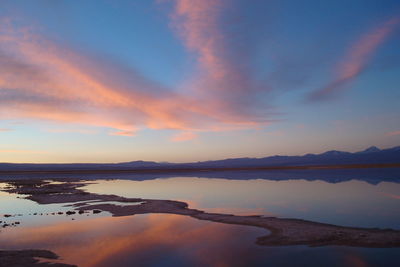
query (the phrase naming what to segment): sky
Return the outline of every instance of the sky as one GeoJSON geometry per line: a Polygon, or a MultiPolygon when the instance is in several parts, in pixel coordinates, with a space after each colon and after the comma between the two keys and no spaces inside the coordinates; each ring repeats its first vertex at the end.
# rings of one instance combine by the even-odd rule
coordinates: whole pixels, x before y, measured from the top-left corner
{"type": "Polygon", "coordinates": [[[298,155],[329,150],[359,151],[373,145],[383,148],[400,146],[400,2],[396,0],[297,1],[293,0],[143,0],[128,1],[98,0],[77,1],[49,0],[1,0],[0,5],[0,162],[122,162],[140,160],[183,162],[242,157],[261,157],[275,155],[298,155]]]}

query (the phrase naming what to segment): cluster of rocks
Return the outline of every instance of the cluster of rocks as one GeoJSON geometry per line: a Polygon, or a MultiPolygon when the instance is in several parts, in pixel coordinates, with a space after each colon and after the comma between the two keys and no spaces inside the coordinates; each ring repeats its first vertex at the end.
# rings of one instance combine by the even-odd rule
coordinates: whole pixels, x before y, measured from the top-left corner
{"type": "MultiPolygon", "coordinates": [[[[28,215],[34,215],[34,216],[38,215],[40,216],[57,215],[69,215],[80,214],[80,215],[85,213],[89,213],[82,210],[78,210],[80,211],[68,211],[64,212],[58,211],[60,212],[43,213],[31,213],[28,215]]],[[[93,214],[97,214],[101,212],[101,210],[93,210],[92,212],[93,214]]],[[[9,216],[11,216],[10,214],[9,216]]]]}
{"type": "MultiPolygon", "coordinates": [[[[84,210],[80,210],[78,211],[66,211],[65,213],[60,211],[59,212],[45,213],[30,213],[29,215],[36,215],[40,216],[53,215],[64,215],[64,214],[68,216],[77,214],[81,215],[85,213],[87,213],[87,216],[89,216],[89,212],[85,212],[84,210]]],[[[0,227],[3,228],[10,227],[14,227],[21,224],[21,222],[17,221],[11,223],[5,222],[7,221],[0,220],[0,227]]],[[[3,217],[6,218],[14,217],[19,216],[24,216],[21,214],[17,214],[13,215],[9,214],[4,214],[3,217]]],[[[91,211],[93,212],[91,213],[96,214],[101,213],[101,210],[95,209],[91,211]]]]}
{"type": "MultiPolygon", "coordinates": [[[[14,226],[14,227],[20,224],[20,223],[21,222],[17,221],[11,223],[5,222],[7,221],[0,220],[0,224],[1,228],[4,228],[14,226]]],[[[8,218],[18,216],[22,216],[22,214],[11,215],[9,214],[4,214],[3,217],[8,218]]]]}
{"type": "Polygon", "coordinates": [[[7,222],[0,221],[0,224],[2,224],[1,227],[3,228],[10,227],[14,227],[20,224],[20,222],[18,221],[10,223],[5,223],[7,222]]]}
{"type": "Polygon", "coordinates": [[[12,215],[8,214],[4,214],[3,217],[8,218],[10,217],[23,216],[22,214],[16,214],[12,215]]]}

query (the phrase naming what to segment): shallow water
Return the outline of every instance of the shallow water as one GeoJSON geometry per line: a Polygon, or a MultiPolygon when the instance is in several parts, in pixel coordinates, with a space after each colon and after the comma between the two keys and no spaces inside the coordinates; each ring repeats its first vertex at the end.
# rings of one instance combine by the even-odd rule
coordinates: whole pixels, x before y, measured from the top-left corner
{"type": "MultiPolygon", "coordinates": [[[[295,266],[400,266],[400,248],[358,248],[329,246],[325,247],[311,248],[304,246],[278,247],[263,247],[255,244],[256,238],[268,234],[267,230],[255,227],[232,225],[198,220],[188,217],[176,215],[154,214],[119,217],[112,217],[107,213],[94,214],[89,212],[84,214],[65,215],[65,211],[73,209],[65,204],[40,205],[30,200],[16,198],[21,196],[0,192],[0,217],[4,214],[22,215],[0,219],[7,222],[20,221],[19,226],[0,229],[0,249],[50,249],[62,257],[59,261],[84,267],[119,266],[295,266]],[[50,215],[58,211],[63,211],[63,215],[50,215]]],[[[192,207],[212,212],[242,214],[260,214],[291,218],[298,218],[348,226],[390,228],[400,229],[400,184],[388,182],[373,184],[362,181],[354,180],[338,183],[329,183],[325,181],[287,180],[274,181],[258,179],[246,180],[236,180],[184,177],[138,181],[126,180],[98,180],[85,186],[86,191],[103,194],[114,194],[127,197],[180,200],[188,203],[192,207]]]]}
{"type": "Polygon", "coordinates": [[[397,266],[399,249],[362,249],[343,247],[333,247],[309,248],[304,246],[284,247],[262,247],[254,244],[255,237],[266,234],[265,230],[252,227],[229,225],[196,220],[191,218],[175,215],[156,215],[152,214],[123,217],[112,217],[94,218],[84,221],[60,222],[45,226],[11,228],[1,234],[0,244],[3,249],[19,249],[24,248],[51,249],[62,257],[59,261],[82,266],[95,266],[99,267],[118,266],[246,266],[306,266],[397,266]]]}
{"type": "Polygon", "coordinates": [[[201,178],[177,177],[173,178],[140,181],[124,180],[100,180],[85,187],[86,191],[102,194],[114,194],[126,197],[136,197],[152,199],[168,199],[179,200],[187,203],[192,207],[210,212],[229,213],[239,215],[250,215],[257,214],[287,218],[297,218],[339,225],[361,227],[374,227],[400,229],[400,184],[396,183],[383,182],[376,185],[354,180],[340,183],[328,183],[324,181],[291,180],[283,181],[274,181],[258,179],[252,180],[234,180],[201,178]]]}

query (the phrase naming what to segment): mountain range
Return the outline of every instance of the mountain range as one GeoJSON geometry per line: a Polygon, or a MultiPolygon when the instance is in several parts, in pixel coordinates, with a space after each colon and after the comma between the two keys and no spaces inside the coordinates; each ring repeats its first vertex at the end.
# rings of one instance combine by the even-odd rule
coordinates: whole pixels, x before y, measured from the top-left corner
{"type": "Polygon", "coordinates": [[[0,171],[4,172],[9,171],[34,171],[81,170],[138,170],[161,169],[169,170],[178,169],[188,169],[197,168],[201,169],[210,168],[247,168],[270,167],[304,166],[333,165],[375,164],[400,164],[400,146],[384,149],[380,149],[373,146],[355,153],[333,150],[318,154],[307,154],[299,156],[283,156],[279,155],[260,158],[232,158],[220,160],[194,162],[188,163],[174,163],[146,161],[137,161],[117,163],[92,163],[48,164],[18,163],[0,163],[0,171]]]}

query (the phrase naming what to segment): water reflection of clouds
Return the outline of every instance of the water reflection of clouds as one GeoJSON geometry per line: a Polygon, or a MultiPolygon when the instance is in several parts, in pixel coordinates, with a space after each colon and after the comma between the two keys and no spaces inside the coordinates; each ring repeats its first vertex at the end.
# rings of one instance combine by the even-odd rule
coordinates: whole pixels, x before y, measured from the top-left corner
{"type": "Polygon", "coordinates": [[[213,223],[176,215],[138,215],[133,217],[107,218],[99,218],[80,222],[60,223],[50,226],[21,228],[17,231],[9,231],[2,235],[1,245],[13,249],[24,247],[35,248],[51,248],[67,262],[77,264],[81,266],[129,266],[129,262],[148,265],[165,262],[173,265],[183,263],[190,265],[211,265],[215,266],[221,263],[227,266],[240,262],[244,263],[250,260],[244,257],[243,253],[249,256],[257,252],[257,248],[252,252],[255,246],[254,242],[256,237],[267,234],[266,230],[250,227],[213,223]]]}
{"type": "MultiPolygon", "coordinates": [[[[28,248],[51,249],[62,257],[63,262],[93,267],[143,265],[202,266],[207,265],[238,266],[263,266],[267,263],[290,266],[296,263],[310,264],[310,258],[315,266],[329,266],[328,261],[333,266],[353,265],[359,263],[382,262],[381,249],[330,248],[307,248],[303,246],[298,247],[272,248],[256,246],[254,242],[257,237],[267,234],[265,230],[258,228],[223,224],[197,220],[185,216],[155,214],[124,217],[110,217],[104,212],[99,215],[108,217],[86,217],[82,220],[71,221],[71,217],[65,216],[53,221],[58,216],[35,216],[36,224],[29,223],[13,228],[7,228],[1,231],[0,248],[5,249],[23,249],[28,248]],[[375,259],[368,259],[369,255],[375,259]]],[[[196,207],[213,212],[254,215],[262,213],[268,216],[278,215],[282,217],[302,218],[296,215],[324,218],[332,222],[331,218],[353,220],[354,225],[363,220],[368,224],[384,225],[388,223],[397,224],[399,217],[398,200],[382,193],[394,194],[399,189],[397,184],[381,183],[377,186],[355,181],[338,184],[329,184],[321,181],[313,182],[301,180],[280,182],[260,180],[236,181],[221,179],[174,178],[172,179],[139,182],[131,181],[102,181],[86,186],[89,191],[104,191],[97,193],[116,194],[132,197],[172,199],[182,200],[189,203],[191,207],[196,207]],[[276,214],[267,212],[274,209],[280,212],[276,214]]],[[[17,199],[16,195],[0,192],[0,207],[7,207],[11,214],[14,208],[50,211],[53,205],[40,205],[25,199],[17,199]]],[[[398,254],[398,250],[384,249],[389,256],[383,258],[392,261],[398,254]]],[[[62,207],[58,203],[53,206],[62,207]]]]}
{"type": "Polygon", "coordinates": [[[382,192],[383,195],[388,197],[391,198],[400,200],[400,195],[393,194],[384,192],[382,192]]]}
{"type": "Polygon", "coordinates": [[[70,264],[76,264],[81,267],[140,266],[295,266],[393,266],[398,258],[399,248],[387,249],[364,249],[345,247],[326,247],[310,248],[303,246],[275,247],[262,247],[254,244],[255,238],[266,234],[265,230],[252,227],[231,225],[197,220],[186,216],[154,214],[150,215],[138,215],[126,217],[112,217],[94,218],[84,221],[60,222],[50,226],[37,226],[11,229],[1,233],[0,246],[4,249],[18,249],[27,248],[50,249],[61,256],[61,261],[70,264]]]}

